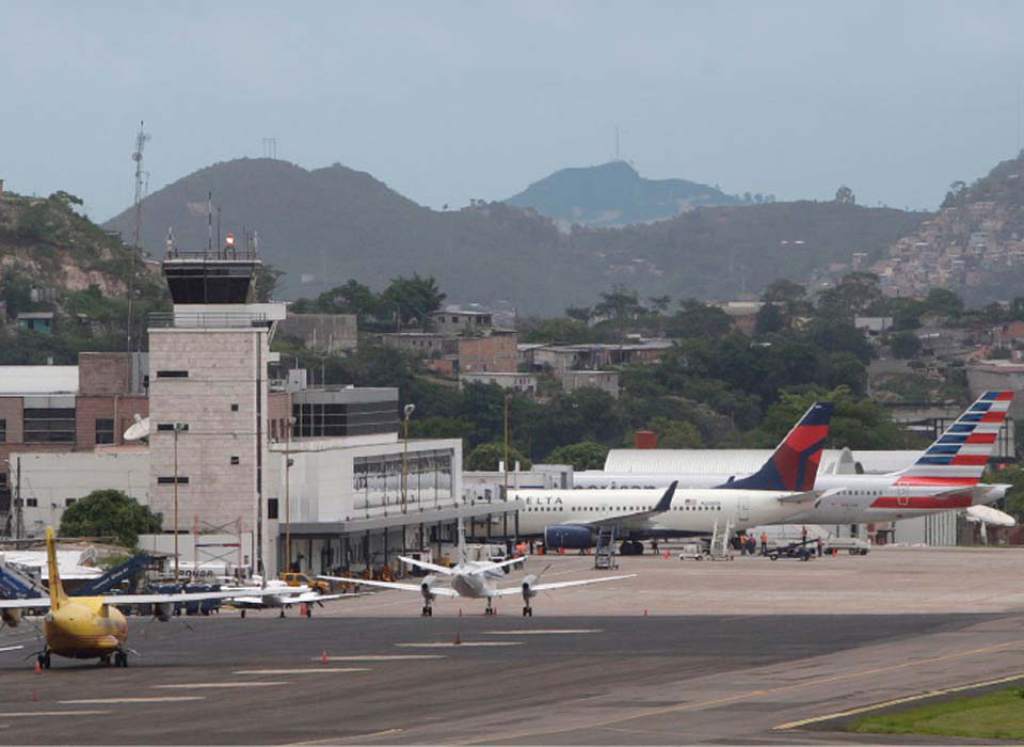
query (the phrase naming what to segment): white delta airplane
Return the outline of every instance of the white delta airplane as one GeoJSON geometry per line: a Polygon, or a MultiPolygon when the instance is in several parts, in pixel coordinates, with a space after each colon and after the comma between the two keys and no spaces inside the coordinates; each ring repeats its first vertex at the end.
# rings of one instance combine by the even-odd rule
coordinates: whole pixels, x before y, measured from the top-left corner
{"type": "MultiPolygon", "coordinates": [[[[399,555],[401,562],[432,572],[419,584],[379,581],[322,575],[318,578],[336,582],[341,582],[420,593],[424,601],[422,617],[432,617],[432,603],[437,597],[481,599],[486,600],[485,615],[494,615],[493,603],[496,598],[521,594],[524,602],[522,613],[524,617],[533,617],[532,601],[540,592],[632,578],[637,574],[606,576],[591,579],[546,583],[539,583],[541,574],[526,575],[517,587],[497,587],[497,581],[504,577],[507,566],[525,562],[525,558],[519,557],[501,562],[467,561],[463,523],[460,516],[458,532],[459,562],[450,568],[399,555]],[[441,577],[447,577],[450,583],[448,587],[436,585],[441,577]]],[[[670,502],[674,486],[664,492],[670,502]]]]}
{"type": "Polygon", "coordinates": [[[806,512],[824,497],[816,484],[818,466],[828,433],[833,407],[832,403],[814,403],[783,440],[758,472],[744,479],[727,481],[720,479],[706,487],[675,488],[679,481],[667,475],[663,485],[672,484],[664,495],[660,489],[588,489],[546,490],[524,489],[511,492],[512,497],[525,503],[519,517],[519,534],[523,536],[543,536],[547,548],[584,549],[595,546],[599,532],[611,532],[616,539],[622,539],[621,555],[642,554],[641,540],[650,538],[710,535],[718,529],[742,530],[757,525],[789,522],[795,516],[806,512]]]}
{"type": "MultiPolygon", "coordinates": [[[[997,437],[1014,397],[1014,391],[987,391],[969,407],[906,469],[887,474],[821,474],[814,486],[824,492],[821,499],[784,521],[765,521],[761,524],[788,523],[839,524],[883,522],[988,504],[1002,498],[1009,486],[979,482],[995,448],[997,437]]],[[[656,487],[675,482],[687,486],[724,484],[733,486],[743,482],[730,475],[685,475],[667,473],[636,475],[586,475],[587,486],[620,484],[625,479],[642,479],[644,484],[656,487]]]]}

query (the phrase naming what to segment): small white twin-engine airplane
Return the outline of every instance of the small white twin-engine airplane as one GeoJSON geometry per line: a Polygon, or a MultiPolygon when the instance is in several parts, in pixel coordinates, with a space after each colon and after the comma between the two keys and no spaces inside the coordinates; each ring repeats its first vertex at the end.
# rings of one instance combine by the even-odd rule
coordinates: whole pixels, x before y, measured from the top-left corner
{"type": "MultiPolygon", "coordinates": [[[[468,561],[466,555],[464,530],[460,517],[459,524],[459,563],[450,568],[399,555],[401,562],[432,572],[419,584],[377,581],[324,575],[318,577],[333,582],[341,582],[420,593],[424,601],[422,616],[432,617],[432,603],[439,596],[454,598],[486,599],[485,615],[494,615],[493,603],[496,598],[521,594],[524,601],[522,615],[532,617],[533,613],[531,602],[540,592],[632,578],[637,574],[606,576],[589,579],[538,584],[541,574],[526,575],[518,586],[499,588],[496,581],[504,577],[506,567],[525,562],[525,558],[519,557],[500,562],[480,561],[468,561]],[[438,586],[439,576],[450,578],[450,587],[438,586]]],[[[670,502],[672,489],[665,492],[670,502]]]]}
{"type": "Polygon", "coordinates": [[[228,603],[240,611],[243,619],[247,610],[280,609],[280,618],[285,618],[285,608],[306,604],[304,615],[308,618],[312,617],[312,608],[315,604],[323,606],[323,602],[357,596],[351,593],[340,593],[324,594],[306,585],[292,586],[281,580],[268,580],[264,586],[252,586],[228,587],[228,591],[236,591],[245,596],[236,596],[229,599],[228,603]]]}

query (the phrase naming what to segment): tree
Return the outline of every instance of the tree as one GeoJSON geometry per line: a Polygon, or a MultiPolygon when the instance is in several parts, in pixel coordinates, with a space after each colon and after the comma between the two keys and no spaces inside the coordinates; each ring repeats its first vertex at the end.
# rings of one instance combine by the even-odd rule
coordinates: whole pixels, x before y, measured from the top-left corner
{"type": "Polygon", "coordinates": [[[755,323],[755,335],[759,337],[783,330],[786,326],[786,319],[779,307],[772,303],[765,303],[758,312],[755,323]]]}
{"type": "Polygon", "coordinates": [[[600,315],[613,318],[621,323],[629,319],[635,318],[643,309],[639,301],[639,295],[637,291],[628,289],[624,286],[618,285],[609,292],[601,293],[601,300],[594,308],[595,312],[600,315]]]}
{"type": "Polygon", "coordinates": [[[553,464],[569,464],[577,471],[597,469],[602,469],[604,465],[609,449],[606,445],[592,441],[585,441],[559,447],[553,450],[548,456],[546,462],[553,464]]]}
{"type": "Polygon", "coordinates": [[[59,532],[62,536],[115,536],[119,543],[127,547],[135,547],[140,533],[156,533],[162,531],[162,515],[152,513],[148,507],[140,505],[137,500],[118,490],[105,489],[95,491],[77,501],[65,510],[62,517],[59,532]]]}
{"type": "Polygon", "coordinates": [[[1012,486],[1007,492],[1004,501],[1003,510],[1017,518],[1018,522],[1024,520],[1024,469],[1019,466],[1012,466],[993,472],[988,472],[984,478],[984,482],[1008,484],[1012,486]]]}
{"type": "MultiPolygon", "coordinates": [[[[499,462],[504,461],[505,455],[504,443],[498,442],[492,442],[479,445],[466,457],[465,466],[466,471],[495,471],[499,469],[499,462]]],[[[512,470],[517,462],[524,471],[532,468],[532,462],[520,451],[510,444],[508,452],[510,464],[507,469],[512,470]]]]}
{"type": "Polygon", "coordinates": [[[263,303],[270,302],[280,280],[286,273],[269,264],[261,264],[257,269],[254,286],[254,293],[257,302],[263,303]]]}
{"type": "Polygon", "coordinates": [[[566,316],[570,319],[578,321],[585,324],[590,320],[593,315],[593,310],[589,307],[576,307],[570,306],[565,309],[566,316]]]}
{"type": "Polygon", "coordinates": [[[839,204],[856,205],[856,199],[852,189],[845,185],[841,185],[837,190],[835,197],[835,202],[839,204]]]}
{"type": "Polygon", "coordinates": [[[902,331],[893,335],[890,342],[890,347],[894,356],[901,359],[915,358],[920,351],[922,346],[920,340],[913,332],[907,331],[902,331]]]}
{"type": "Polygon", "coordinates": [[[434,277],[425,278],[415,273],[412,278],[398,277],[393,279],[389,285],[381,295],[381,300],[386,308],[396,314],[403,325],[416,321],[425,329],[429,314],[439,309],[446,298],[446,294],[440,291],[434,277]]]}
{"type": "Polygon", "coordinates": [[[648,298],[651,310],[662,315],[666,313],[671,303],[671,296],[667,295],[654,296],[648,298]]]}
{"type": "Polygon", "coordinates": [[[666,323],[666,335],[675,338],[692,338],[703,337],[714,338],[727,334],[731,328],[732,322],[728,315],[719,307],[707,305],[694,299],[680,300],[680,310],[666,323]]]}
{"type": "Polygon", "coordinates": [[[658,435],[658,444],[660,448],[675,449],[684,449],[701,448],[703,444],[699,430],[691,423],[659,416],[654,418],[647,427],[658,435]]]}
{"type": "Polygon", "coordinates": [[[964,304],[961,298],[953,291],[943,288],[931,288],[923,303],[925,311],[942,315],[949,319],[958,319],[964,311],[964,304]]]}
{"type": "Polygon", "coordinates": [[[815,401],[829,401],[834,403],[835,407],[831,422],[827,448],[876,449],[894,449],[905,448],[912,445],[892,420],[890,413],[877,403],[869,399],[856,397],[848,388],[840,387],[831,391],[818,388],[809,388],[800,393],[785,393],[779,402],[769,408],[759,429],[757,440],[761,446],[772,447],[776,445],[810,406],[815,401]]]}
{"type": "Polygon", "coordinates": [[[865,272],[852,272],[843,277],[837,286],[822,293],[819,298],[818,306],[820,315],[836,319],[843,319],[852,323],[854,316],[879,312],[884,301],[877,274],[865,272]]]}

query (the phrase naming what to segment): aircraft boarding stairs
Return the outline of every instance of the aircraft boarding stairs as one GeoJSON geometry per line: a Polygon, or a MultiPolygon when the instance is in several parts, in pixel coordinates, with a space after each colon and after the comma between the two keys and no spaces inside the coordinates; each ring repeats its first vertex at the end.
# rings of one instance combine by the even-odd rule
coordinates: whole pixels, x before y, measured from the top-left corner
{"type": "Polygon", "coordinates": [[[713,527],[713,531],[708,550],[708,558],[712,560],[732,560],[733,558],[729,546],[729,541],[733,532],[733,523],[727,520],[722,528],[716,519],[713,527]]]}
{"type": "Polygon", "coordinates": [[[595,562],[595,569],[613,569],[618,568],[618,564],[616,560],[615,541],[615,531],[614,527],[603,527],[599,530],[594,554],[595,562]]]}

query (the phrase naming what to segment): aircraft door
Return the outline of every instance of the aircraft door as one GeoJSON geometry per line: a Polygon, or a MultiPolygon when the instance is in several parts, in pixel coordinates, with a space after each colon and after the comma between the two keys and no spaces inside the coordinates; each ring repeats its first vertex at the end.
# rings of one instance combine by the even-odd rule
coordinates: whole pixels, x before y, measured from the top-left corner
{"type": "Polygon", "coordinates": [[[738,521],[745,521],[749,520],[750,506],[750,501],[749,497],[745,495],[741,495],[738,499],[738,521]]]}
{"type": "Polygon", "coordinates": [[[900,507],[904,507],[908,506],[910,501],[909,489],[907,486],[899,485],[896,487],[897,495],[897,502],[900,507]]]}

